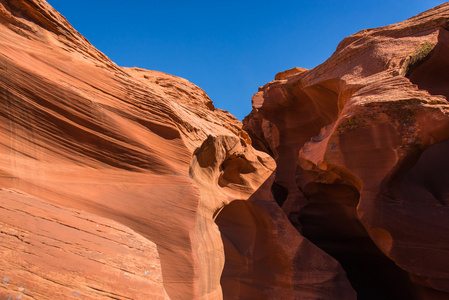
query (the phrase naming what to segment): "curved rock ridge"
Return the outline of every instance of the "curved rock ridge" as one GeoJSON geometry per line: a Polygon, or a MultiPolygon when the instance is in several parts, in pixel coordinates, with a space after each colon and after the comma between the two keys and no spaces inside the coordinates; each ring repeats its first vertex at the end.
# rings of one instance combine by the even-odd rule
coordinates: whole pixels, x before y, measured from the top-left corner
{"type": "Polygon", "coordinates": [[[243,122],[256,148],[273,156],[277,164],[272,192],[290,221],[300,233],[340,262],[360,299],[447,299],[449,295],[449,241],[447,233],[449,226],[449,162],[447,156],[449,137],[449,72],[449,4],[446,3],[400,23],[380,28],[363,30],[343,40],[335,52],[327,61],[313,69],[278,77],[261,88],[253,97],[253,111],[243,122]]]}
{"type": "Polygon", "coordinates": [[[269,155],[252,147],[250,139],[239,121],[227,112],[215,108],[206,93],[185,79],[155,71],[118,67],[73,29],[66,20],[43,0],[0,0],[0,221],[0,294],[2,298],[28,299],[269,299],[355,299],[355,293],[339,263],[296,231],[270,193],[275,163],[269,155]]]}

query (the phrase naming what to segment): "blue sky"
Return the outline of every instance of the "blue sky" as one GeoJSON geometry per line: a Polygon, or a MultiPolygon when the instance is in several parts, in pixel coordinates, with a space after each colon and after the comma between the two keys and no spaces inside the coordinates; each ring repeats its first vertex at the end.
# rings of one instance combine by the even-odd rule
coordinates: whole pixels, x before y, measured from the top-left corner
{"type": "Polygon", "coordinates": [[[329,0],[317,1],[251,1],[194,1],[111,0],[107,1],[93,0],[46,0],[66,17],[69,22],[95,46],[118,65],[156,70],[183,77],[204,89],[217,107],[229,111],[241,120],[251,111],[251,98],[258,88],[273,79],[276,73],[294,67],[312,68],[326,60],[335,50],[339,42],[345,37],[363,29],[383,26],[401,21],[440,4],[445,1],[422,0],[334,1],[329,0]]]}

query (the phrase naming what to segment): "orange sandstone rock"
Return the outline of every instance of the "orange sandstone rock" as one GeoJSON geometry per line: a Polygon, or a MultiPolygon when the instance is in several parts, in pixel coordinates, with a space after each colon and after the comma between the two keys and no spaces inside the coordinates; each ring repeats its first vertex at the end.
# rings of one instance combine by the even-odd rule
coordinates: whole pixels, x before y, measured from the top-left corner
{"type": "Polygon", "coordinates": [[[279,73],[275,75],[275,80],[280,80],[285,79],[293,75],[301,73],[307,71],[308,69],[296,67],[293,68],[285,71],[279,72],[279,73]]]}
{"type": "Polygon", "coordinates": [[[10,297],[14,299],[41,299],[54,298],[65,299],[69,298],[94,299],[108,298],[125,299],[167,299],[162,282],[161,265],[156,245],[137,233],[118,223],[89,213],[52,204],[15,190],[3,189],[0,192],[0,212],[1,260],[0,269],[2,274],[0,290],[3,299],[10,297]]]}
{"type": "Polygon", "coordinates": [[[278,203],[299,232],[341,263],[360,299],[447,299],[449,295],[449,242],[448,238],[449,164],[447,157],[449,133],[448,77],[449,55],[449,4],[446,3],[403,22],[381,28],[364,30],[344,39],[330,59],[314,69],[278,79],[265,85],[253,98],[253,111],[244,121],[244,128],[253,139],[255,147],[272,155],[278,163],[272,190],[278,203]]]}
{"type": "Polygon", "coordinates": [[[0,0],[0,189],[0,279],[0,293],[2,297],[57,299],[69,298],[98,299],[223,299],[261,298],[280,299],[355,299],[355,294],[339,263],[296,231],[271,195],[270,190],[275,163],[270,156],[254,149],[240,122],[227,112],[215,108],[205,92],[186,80],[160,72],[118,67],[75,31],[66,20],[43,0],[0,0]]]}

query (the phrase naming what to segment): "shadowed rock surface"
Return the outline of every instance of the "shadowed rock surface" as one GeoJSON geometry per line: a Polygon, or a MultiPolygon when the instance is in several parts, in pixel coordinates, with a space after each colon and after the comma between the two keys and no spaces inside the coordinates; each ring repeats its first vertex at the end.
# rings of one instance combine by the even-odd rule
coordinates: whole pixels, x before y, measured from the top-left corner
{"type": "Polygon", "coordinates": [[[333,55],[321,65],[311,70],[288,71],[276,76],[276,80],[265,85],[253,97],[253,111],[244,121],[244,128],[252,138],[254,147],[273,156],[277,165],[272,193],[290,221],[300,233],[340,262],[360,299],[449,299],[449,241],[448,237],[449,163],[447,156],[449,133],[448,77],[449,55],[449,4],[446,3],[403,22],[380,28],[363,30],[343,40],[333,55]]]}

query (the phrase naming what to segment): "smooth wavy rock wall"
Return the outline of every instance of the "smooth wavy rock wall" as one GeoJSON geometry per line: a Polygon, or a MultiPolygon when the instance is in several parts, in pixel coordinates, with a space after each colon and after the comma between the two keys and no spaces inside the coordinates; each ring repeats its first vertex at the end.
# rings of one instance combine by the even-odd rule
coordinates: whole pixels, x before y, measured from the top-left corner
{"type": "Polygon", "coordinates": [[[343,40],[335,52],[326,62],[311,70],[296,68],[277,74],[275,80],[259,89],[252,99],[253,110],[243,123],[256,148],[274,156],[277,165],[274,182],[271,189],[277,202],[298,232],[341,263],[359,299],[449,299],[449,71],[449,4],[446,3],[400,23],[380,28],[363,30],[343,40]]]}
{"type": "Polygon", "coordinates": [[[184,79],[155,71],[118,67],[80,35],[62,16],[42,0],[0,0],[0,299],[355,299],[356,295],[340,263],[299,233],[276,202],[270,191],[274,180],[275,161],[267,153],[254,149],[241,123],[228,113],[215,108],[204,91],[184,79]]]}

